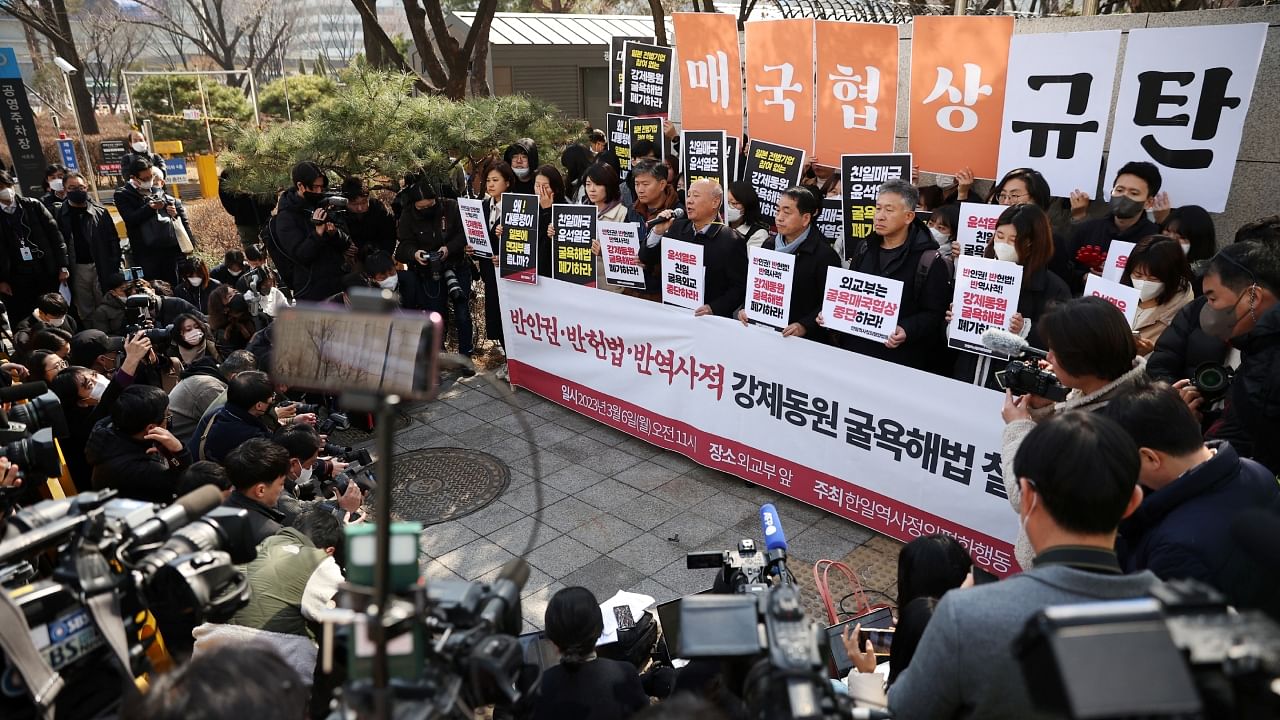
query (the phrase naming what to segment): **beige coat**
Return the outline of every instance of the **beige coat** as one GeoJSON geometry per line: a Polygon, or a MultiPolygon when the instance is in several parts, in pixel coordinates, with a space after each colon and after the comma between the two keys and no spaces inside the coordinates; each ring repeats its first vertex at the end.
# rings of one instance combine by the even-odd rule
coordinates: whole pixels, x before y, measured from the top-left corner
{"type": "Polygon", "coordinates": [[[1180,310],[1194,299],[1194,293],[1189,286],[1182,292],[1177,294],[1167,302],[1149,309],[1139,307],[1135,320],[1134,330],[1138,332],[1140,339],[1148,341],[1154,344],[1169,325],[1180,310]]]}

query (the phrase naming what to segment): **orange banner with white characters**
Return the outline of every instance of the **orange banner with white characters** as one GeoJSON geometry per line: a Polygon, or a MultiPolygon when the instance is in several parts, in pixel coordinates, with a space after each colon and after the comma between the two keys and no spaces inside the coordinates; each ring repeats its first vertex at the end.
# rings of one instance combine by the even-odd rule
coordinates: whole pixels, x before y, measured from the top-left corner
{"type": "Polygon", "coordinates": [[[815,26],[816,66],[816,146],[814,162],[838,168],[842,154],[881,154],[893,152],[897,117],[898,49],[899,34],[897,25],[827,21],[817,21],[815,26]]]}
{"type": "Polygon", "coordinates": [[[980,178],[995,178],[1002,125],[1009,50],[1014,24],[1013,17],[919,16],[914,19],[911,57],[909,123],[909,147],[913,157],[923,171],[953,174],[967,166],[980,178]]]}
{"type": "Polygon", "coordinates": [[[741,137],[743,116],[741,63],[736,18],[726,13],[672,13],[678,62],[676,69],[679,76],[683,128],[687,130],[723,130],[728,136],[741,137]]]}
{"type": "Polygon", "coordinates": [[[746,85],[748,133],[750,138],[801,149],[811,154],[814,149],[813,39],[814,21],[809,18],[783,20],[753,21],[745,23],[746,55],[746,85]]]}

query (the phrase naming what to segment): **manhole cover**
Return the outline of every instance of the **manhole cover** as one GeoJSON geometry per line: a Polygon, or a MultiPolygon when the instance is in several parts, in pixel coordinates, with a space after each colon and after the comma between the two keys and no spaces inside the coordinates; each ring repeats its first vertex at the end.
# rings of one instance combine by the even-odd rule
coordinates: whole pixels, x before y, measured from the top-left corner
{"type": "Polygon", "coordinates": [[[507,465],[494,456],[474,450],[455,448],[431,448],[397,455],[394,464],[394,478],[392,488],[393,513],[399,518],[433,524],[462,517],[485,507],[505,491],[510,481],[510,471],[507,465]]]}
{"type": "MultiPolygon", "coordinates": [[[[366,432],[353,426],[350,430],[332,432],[329,436],[329,442],[345,446],[354,446],[372,440],[376,433],[366,432]]],[[[403,413],[396,414],[392,432],[397,432],[406,428],[411,424],[412,419],[403,413]]]]}

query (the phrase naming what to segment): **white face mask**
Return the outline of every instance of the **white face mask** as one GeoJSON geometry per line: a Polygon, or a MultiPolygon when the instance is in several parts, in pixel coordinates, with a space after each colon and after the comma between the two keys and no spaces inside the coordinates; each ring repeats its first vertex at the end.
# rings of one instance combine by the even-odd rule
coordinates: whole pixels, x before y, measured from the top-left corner
{"type": "Polygon", "coordinates": [[[930,234],[937,243],[941,246],[945,244],[949,245],[950,241],[950,236],[935,227],[929,227],[930,234]]]}
{"type": "Polygon", "coordinates": [[[398,274],[394,274],[380,281],[379,282],[379,286],[384,289],[395,291],[398,287],[398,274]]]}
{"type": "Polygon", "coordinates": [[[1019,256],[1016,246],[1006,243],[996,242],[993,245],[996,259],[1008,262],[1018,262],[1019,256]]]}
{"type": "Polygon", "coordinates": [[[63,179],[57,178],[49,181],[49,186],[51,191],[56,192],[62,192],[64,188],[63,183],[63,179]]]}
{"type": "Polygon", "coordinates": [[[100,401],[109,384],[109,380],[105,377],[99,374],[95,374],[94,381],[94,385],[90,391],[91,398],[96,401],[100,401]]]}
{"type": "Polygon", "coordinates": [[[141,153],[145,153],[148,149],[148,144],[144,141],[139,141],[131,144],[131,148],[136,152],[141,153]]]}
{"type": "Polygon", "coordinates": [[[948,175],[939,175],[936,180],[936,186],[945,189],[952,187],[955,183],[955,177],[948,175]]]}
{"type": "Polygon", "coordinates": [[[46,318],[45,321],[47,324],[53,327],[60,327],[64,325],[66,320],[65,316],[61,316],[53,319],[46,318]]]}
{"type": "Polygon", "coordinates": [[[301,470],[296,480],[297,484],[307,484],[311,478],[313,473],[313,468],[301,468],[301,470]]]}
{"type": "Polygon", "coordinates": [[[7,205],[13,203],[15,196],[15,192],[13,188],[0,189],[0,203],[3,203],[7,205]]]}
{"type": "Polygon", "coordinates": [[[1159,296],[1164,291],[1164,284],[1159,281],[1132,279],[1133,285],[1139,292],[1141,301],[1145,301],[1153,299],[1159,296]]]}
{"type": "Polygon", "coordinates": [[[187,279],[189,284],[193,287],[200,287],[203,283],[203,279],[199,277],[191,277],[187,279]]]}
{"type": "Polygon", "coordinates": [[[726,211],[726,219],[728,223],[733,224],[741,221],[743,215],[742,210],[731,206],[729,206],[726,211]]]}
{"type": "Polygon", "coordinates": [[[1184,256],[1188,255],[1191,248],[1190,242],[1182,242],[1180,243],[1184,256]]]}
{"type": "Polygon", "coordinates": [[[513,168],[513,172],[519,179],[523,180],[528,178],[531,172],[529,168],[513,168]]]}
{"type": "Polygon", "coordinates": [[[1038,499],[1038,495],[1033,495],[1031,506],[1026,515],[1020,515],[1020,525],[1023,537],[1027,535],[1026,527],[1028,519],[1031,513],[1034,512],[1038,499]]]}
{"type": "Polygon", "coordinates": [[[194,346],[200,343],[204,338],[203,330],[198,329],[192,329],[183,334],[183,340],[189,345],[194,346]]]}

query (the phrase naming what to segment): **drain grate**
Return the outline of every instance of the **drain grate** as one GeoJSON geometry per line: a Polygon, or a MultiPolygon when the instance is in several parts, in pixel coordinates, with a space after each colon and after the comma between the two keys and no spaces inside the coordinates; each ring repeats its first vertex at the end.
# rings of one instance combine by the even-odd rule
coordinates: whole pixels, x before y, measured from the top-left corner
{"type": "Polygon", "coordinates": [[[497,457],[475,450],[456,448],[430,448],[406,453],[395,456],[392,494],[392,511],[397,518],[431,524],[440,523],[468,515],[487,506],[505,491],[510,481],[510,471],[507,465],[497,457]]]}

